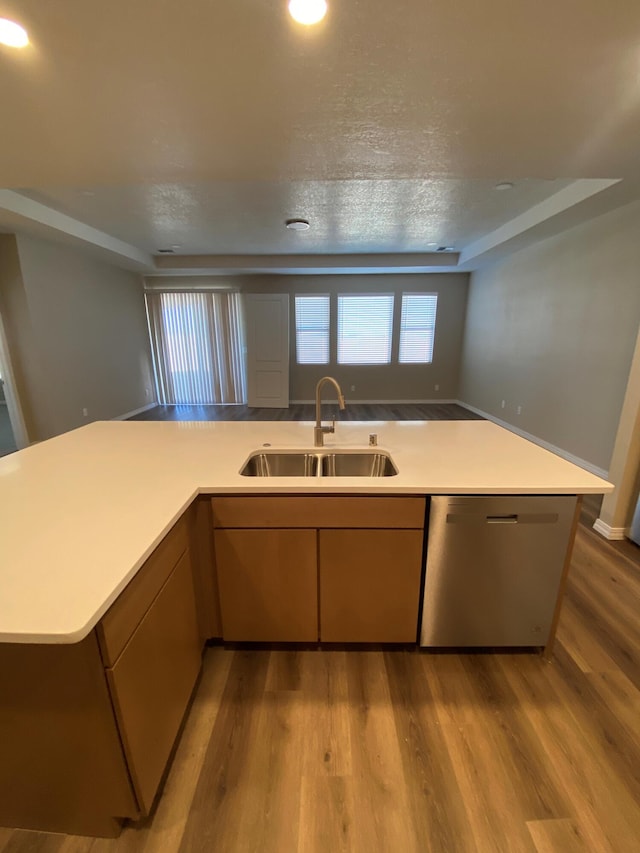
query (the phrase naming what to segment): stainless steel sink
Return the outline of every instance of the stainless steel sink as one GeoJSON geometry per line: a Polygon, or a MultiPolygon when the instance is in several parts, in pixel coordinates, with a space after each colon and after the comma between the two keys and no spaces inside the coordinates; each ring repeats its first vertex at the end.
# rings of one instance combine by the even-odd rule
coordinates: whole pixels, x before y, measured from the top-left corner
{"type": "Polygon", "coordinates": [[[397,475],[397,469],[389,456],[379,452],[366,452],[338,453],[328,453],[323,455],[321,461],[321,472],[323,476],[383,477],[397,475]]]}
{"type": "Polygon", "coordinates": [[[329,452],[287,451],[260,451],[251,455],[239,473],[244,476],[268,477],[380,477],[397,475],[398,471],[391,458],[387,454],[377,451],[333,451],[329,452]]]}
{"type": "Polygon", "coordinates": [[[304,452],[300,453],[290,452],[286,453],[270,452],[260,452],[251,456],[240,472],[243,476],[274,477],[294,477],[298,476],[311,477],[317,475],[319,461],[317,455],[304,452]]]}

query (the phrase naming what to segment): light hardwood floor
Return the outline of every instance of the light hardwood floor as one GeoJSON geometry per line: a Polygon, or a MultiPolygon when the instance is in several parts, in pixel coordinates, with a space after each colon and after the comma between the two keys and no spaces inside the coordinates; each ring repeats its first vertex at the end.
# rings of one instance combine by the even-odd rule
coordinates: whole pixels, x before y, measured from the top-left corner
{"type": "Polygon", "coordinates": [[[552,663],[534,654],[427,653],[414,649],[260,649],[209,647],[205,652],[203,673],[155,814],[143,824],[126,826],[119,840],[99,840],[0,829],[1,853],[193,853],[302,853],[443,853],[537,851],[541,853],[596,851],[623,853],[640,850],[640,550],[629,543],[609,543],[581,523],[552,663]]]}

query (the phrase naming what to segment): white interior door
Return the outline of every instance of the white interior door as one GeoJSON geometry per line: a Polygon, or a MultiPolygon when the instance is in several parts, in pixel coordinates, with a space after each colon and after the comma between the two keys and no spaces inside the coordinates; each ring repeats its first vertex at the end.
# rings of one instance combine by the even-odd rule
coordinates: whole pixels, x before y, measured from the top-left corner
{"type": "Polygon", "coordinates": [[[289,408],[289,294],[245,294],[245,311],[247,338],[247,405],[255,407],[289,408]]]}

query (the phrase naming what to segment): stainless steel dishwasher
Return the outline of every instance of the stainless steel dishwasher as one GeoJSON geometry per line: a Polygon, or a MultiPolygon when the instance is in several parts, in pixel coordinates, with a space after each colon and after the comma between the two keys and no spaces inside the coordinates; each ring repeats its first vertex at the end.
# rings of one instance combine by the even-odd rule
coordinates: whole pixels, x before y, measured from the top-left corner
{"type": "Polygon", "coordinates": [[[577,500],[576,496],[433,496],[431,502],[428,535],[421,640],[421,646],[545,646],[550,631],[577,500]]]}

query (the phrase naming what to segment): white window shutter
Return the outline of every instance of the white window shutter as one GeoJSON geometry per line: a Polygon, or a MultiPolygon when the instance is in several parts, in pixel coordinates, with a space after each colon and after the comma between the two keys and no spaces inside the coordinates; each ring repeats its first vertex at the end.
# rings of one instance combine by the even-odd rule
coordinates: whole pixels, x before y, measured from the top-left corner
{"type": "Polygon", "coordinates": [[[388,364],[391,360],[391,349],[392,339],[394,294],[340,294],[338,298],[338,364],[388,364]]]}
{"type": "Polygon", "coordinates": [[[399,362],[403,364],[418,363],[431,363],[433,358],[437,301],[437,293],[403,293],[402,298],[401,323],[399,350],[399,362]]]}
{"type": "Polygon", "coordinates": [[[329,364],[329,358],[330,299],[329,295],[315,294],[311,295],[295,295],[296,348],[296,359],[298,364],[329,364]]]}

